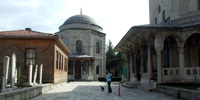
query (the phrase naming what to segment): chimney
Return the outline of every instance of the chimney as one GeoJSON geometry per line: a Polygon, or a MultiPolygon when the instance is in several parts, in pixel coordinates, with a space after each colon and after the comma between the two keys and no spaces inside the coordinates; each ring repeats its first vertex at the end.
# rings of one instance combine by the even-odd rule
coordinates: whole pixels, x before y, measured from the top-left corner
{"type": "Polygon", "coordinates": [[[32,31],[31,28],[25,28],[26,31],[32,31]]]}

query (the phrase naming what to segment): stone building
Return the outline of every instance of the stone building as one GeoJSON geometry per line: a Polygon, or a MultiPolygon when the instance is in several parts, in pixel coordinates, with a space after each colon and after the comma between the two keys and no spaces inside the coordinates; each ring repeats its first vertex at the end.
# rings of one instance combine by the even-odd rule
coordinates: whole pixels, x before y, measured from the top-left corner
{"type": "MultiPolygon", "coordinates": [[[[56,83],[67,82],[68,62],[68,56],[70,53],[66,46],[64,44],[59,38],[58,36],[51,34],[33,31],[29,28],[26,28],[26,30],[8,31],[4,31],[0,32],[0,73],[2,73],[3,60],[5,56],[9,56],[11,59],[11,56],[14,52],[16,55],[17,61],[16,65],[19,70],[20,67],[21,71],[22,72],[17,75],[23,75],[28,76],[28,72],[30,61],[33,65],[33,69],[35,69],[35,65],[41,66],[39,65],[43,63],[43,75],[42,79],[43,83],[56,83]]],[[[10,64],[11,66],[11,62],[10,60],[10,64]]],[[[39,77],[39,73],[38,71],[38,75],[39,77]]]]}
{"type": "Polygon", "coordinates": [[[72,54],[70,55],[69,56],[69,66],[68,79],[71,80],[97,80],[97,78],[103,76],[105,72],[106,67],[105,56],[105,38],[106,34],[102,32],[103,30],[95,21],[95,20],[90,17],[86,15],[80,14],[81,15],[76,15],[69,18],[59,27],[60,32],[54,33],[59,36],[64,43],[69,49],[72,54]]]}
{"type": "Polygon", "coordinates": [[[149,0],[150,10],[150,24],[146,25],[133,26],[130,29],[117,45],[114,50],[118,52],[126,52],[127,58],[128,72],[131,83],[133,83],[138,80],[142,84],[151,84],[167,82],[187,82],[200,83],[200,46],[199,48],[200,42],[200,0],[149,0]]]}

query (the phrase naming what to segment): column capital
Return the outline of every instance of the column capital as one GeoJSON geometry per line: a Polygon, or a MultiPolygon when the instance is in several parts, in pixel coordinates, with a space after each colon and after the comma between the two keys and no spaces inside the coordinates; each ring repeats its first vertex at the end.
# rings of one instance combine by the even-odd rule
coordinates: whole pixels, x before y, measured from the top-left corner
{"type": "Polygon", "coordinates": [[[155,48],[155,49],[157,53],[162,51],[164,49],[162,47],[159,47],[155,48]]]}
{"type": "Polygon", "coordinates": [[[184,49],[185,48],[181,47],[177,50],[179,51],[179,55],[184,55],[184,49]]]}

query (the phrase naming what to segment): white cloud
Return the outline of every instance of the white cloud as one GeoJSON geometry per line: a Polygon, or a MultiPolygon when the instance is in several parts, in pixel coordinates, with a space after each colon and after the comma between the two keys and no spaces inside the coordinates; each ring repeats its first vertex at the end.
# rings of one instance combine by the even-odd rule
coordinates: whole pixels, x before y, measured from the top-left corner
{"type": "Polygon", "coordinates": [[[25,29],[23,28],[29,27],[36,31],[47,32],[54,33],[58,31],[59,26],[63,24],[66,19],[74,15],[80,14],[80,8],[84,9],[83,10],[83,14],[87,15],[95,19],[96,22],[103,28],[105,33],[107,34],[106,39],[108,43],[109,38],[113,43],[114,47],[117,44],[130,28],[134,25],[146,24],[149,23],[149,19],[148,0],[1,0],[0,7],[0,14],[1,12],[0,21],[1,21],[0,26],[0,31],[25,29]]]}

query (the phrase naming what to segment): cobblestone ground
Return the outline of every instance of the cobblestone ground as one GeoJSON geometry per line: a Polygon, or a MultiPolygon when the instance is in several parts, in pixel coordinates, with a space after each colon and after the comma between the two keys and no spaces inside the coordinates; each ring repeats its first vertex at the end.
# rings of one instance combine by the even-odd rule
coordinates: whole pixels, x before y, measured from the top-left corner
{"type": "Polygon", "coordinates": [[[103,82],[69,82],[71,83],[67,83],[62,86],[52,90],[37,97],[32,99],[33,100],[182,100],[171,96],[156,92],[148,92],[137,89],[132,89],[134,88],[129,89],[124,87],[119,88],[121,89],[121,96],[118,96],[118,83],[112,83],[111,88],[112,86],[113,93],[106,93],[108,92],[107,87],[107,83],[103,82]],[[100,85],[104,86],[105,90],[101,92],[100,85]]]}

